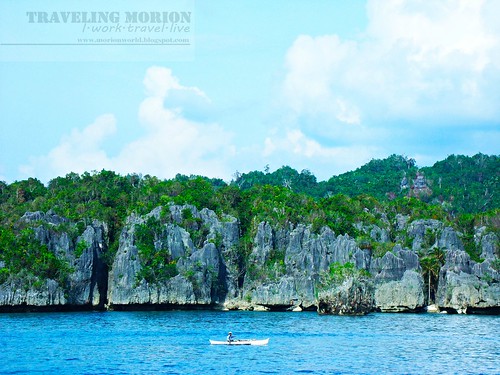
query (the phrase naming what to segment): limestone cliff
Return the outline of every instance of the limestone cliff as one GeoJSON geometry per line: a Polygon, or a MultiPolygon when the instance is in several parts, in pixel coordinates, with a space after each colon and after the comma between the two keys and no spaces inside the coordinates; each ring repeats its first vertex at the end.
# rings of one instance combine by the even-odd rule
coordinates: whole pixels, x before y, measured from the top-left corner
{"type": "Polygon", "coordinates": [[[199,211],[194,206],[171,206],[166,208],[157,208],[145,217],[131,216],[122,231],[118,250],[109,275],[108,305],[113,308],[130,308],[139,305],[192,306],[209,306],[221,303],[227,292],[235,294],[236,287],[231,269],[223,260],[224,251],[236,245],[238,238],[238,227],[235,218],[226,217],[221,222],[213,212],[206,209],[199,211]],[[167,252],[163,256],[170,260],[170,264],[175,266],[174,272],[168,277],[161,280],[146,280],[140,272],[146,265],[137,243],[137,227],[146,223],[152,217],[161,222],[161,229],[154,247],[164,247],[167,252]],[[187,225],[182,215],[189,211],[190,222],[186,228],[180,225],[187,225]]]}
{"type": "Polygon", "coordinates": [[[67,265],[67,278],[29,279],[20,275],[10,277],[0,285],[0,310],[111,308],[115,309],[162,308],[213,308],[279,310],[319,310],[325,313],[357,314],[371,311],[394,312],[421,312],[433,300],[441,310],[463,313],[488,312],[498,313],[500,302],[498,262],[498,236],[479,227],[475,239],[483,260],[475,263],[465,251],[460,234],[437,220],[412,220],[399,214],[392,223],[385,228],[357,223],[358,229],[389,250],[375,257],[373,249],[363,246],[347,234],[335,233],[326,226],[317,231],[303,224],[280,226],[264,221],[254,224],[252,235],[244,247],[240,226],[236,218],[188,205],[157,207],[147,215],[130,215],[121,230],[117,251],[109,265],[103,259],[109,247],[106,224],[96,221],[82,227],[50,212],[27,212],[21,222],[33,229],[37,240],[67,265]],[[329,287],[317,287],[326,275],[338,278],[332,265],[349,266],[363,272],[362,284],[348,277],[329,287]],[[422,257],[431,254],[435,248],[444,254],[434,280],[421,265],[422,257]]]}
{"type": "Polygon", "coordinates": [[[50,211],[46,213],[40,212],[28,212],[20,219],[33,227],[36,239],[67,266],[68,273],[66,278],[59,282],[53,279],[41,279],[19,275],[10,277],[0,287],[0,307],[4,310],[56,309],[70,307],[82,309],[89,308],[103,308],[105,303],[107,284],[107,268],[102,256],[107,249],[106,226],[102,223],[95,221],[86,227],[83,233],[72,239],[68,233],[68,229],[74,229],[76,225],[50,211]]]}

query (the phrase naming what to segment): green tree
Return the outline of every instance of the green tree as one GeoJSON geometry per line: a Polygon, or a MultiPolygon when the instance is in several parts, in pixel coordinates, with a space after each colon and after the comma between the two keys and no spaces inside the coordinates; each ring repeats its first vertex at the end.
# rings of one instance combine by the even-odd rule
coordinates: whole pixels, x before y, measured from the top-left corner
{"type": "Polygon", "coordinates": [[[71,270],[66,260],[59,258],[37,239],[34,231],[30,228],[23,229],[18,233],[8,229],[0,227],[0,259],[3,263],[3,271],[4,279],[7,274],[13,277],[20,277],[24,272],[26,280],[26,275],[32,276],[39,280],[52,279],[57,281],[64,287],[68,276],[71,270]]]}
{"type": "Polygon", "coordinates": [[[136,238],[135,245],[137,246],[139,255],[141,262],[141,268],[137,275],[137,283],[143,279],[152,284],[159,284],[177,275],[176,260],[172,259],[170,252],[167,246],[163,243],[162,238],[163,226],[161,222],[152,216],[143,224],[135,225],[135,234],[136,238]]]}
{"type": "Polygon", "coordinates": [[[424,277],[427,277],[428,295],[428,304],[431,304],[432,299],[432,295],[436,296],[435,295],[440,270],[443,265],[445,261],[445,252],[443,248],[436,247],[431,249],[427,255],[421,256],[420,261],[424,277]]]}

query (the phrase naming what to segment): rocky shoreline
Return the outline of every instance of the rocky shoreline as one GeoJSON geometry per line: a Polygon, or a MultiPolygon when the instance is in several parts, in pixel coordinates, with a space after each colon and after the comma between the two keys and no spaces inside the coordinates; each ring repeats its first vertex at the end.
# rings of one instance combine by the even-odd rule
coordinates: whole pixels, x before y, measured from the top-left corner
{"type": "MultiPolygon", "coordinates": [[[[21,219],[34,230],[37,239],[58,257],[68,262],[72,270],[64,285],[52,279],[31,281],[20,277],[10,277],[0,287],[0,312],[45,311],[200,309],[283,311],[314,311],[337,314],[363,314],[371,312],[425,312],[429,303],[419,252],[440,249],[443,253],[443,262],[438,271],[432,300],[438,312],[500,314],[500,275],[494,266],[498,261],[498,237],[477,227],[475,242],[481,250],[481,263],[473,261],[464,249],[460,234],[436,220],[414,220],[398,215],[396,226],[400,241],[382,256],[375,257],[371,249],[363,248],[350,236],[334,233],[328,226],[314,233],[309,225],[274,227],[268,222],[255,223],[255,233],[248,248],[243,249],[239,223],[234,217],[225,215],[220,217],[208,209],[197,210],[194,206],[172,206],[157,208],[145,216],[130,215],[121,232],[116,253],[111,262],[104,257],[110,247],[106,223],[94,221],[76,238],[72,239],[68,232],[57,230],[61,223],[75,224],[50,212],[28,212],[21,219]],[[140,229],[148,227],[152,222],[160,224],[154,233],[153,254],[147,259],[141,245],[140,229]],[[324,278],[332,269],[332,263],[341,271],[349,271],[342,280],[331,278],[325,283],[324,278]],[[189,221],[185,216],[189,210],[189,221]]],[[[389,244],[390,233],[373,225],[360,227],[370,237],[389,244]]]]}

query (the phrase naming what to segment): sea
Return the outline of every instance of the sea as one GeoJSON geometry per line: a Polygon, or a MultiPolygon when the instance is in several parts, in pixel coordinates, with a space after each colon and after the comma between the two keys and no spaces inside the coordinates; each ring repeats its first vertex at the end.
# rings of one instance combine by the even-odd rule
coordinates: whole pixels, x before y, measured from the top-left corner
{"type": "Polygon", "coordinates": [[[500,374],[500,316],[429,314],[388,314],[376,313],[358,317],[338,316],[321,316],[314,312],[190,311],[106,312],[25,313],[0,313],[0,374],[500,374]],[[270,339],[268,346],[226,346],[210,345],[209,339],[224,340],[229,330],[238,339],[270,339]]]}

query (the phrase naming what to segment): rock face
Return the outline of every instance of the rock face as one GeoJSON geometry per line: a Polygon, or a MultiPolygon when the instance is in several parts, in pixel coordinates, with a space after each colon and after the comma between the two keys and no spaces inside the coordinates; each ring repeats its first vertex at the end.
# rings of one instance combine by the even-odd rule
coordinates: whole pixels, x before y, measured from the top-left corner
{"type": "Polygon", "coordinates": [[[364,315],[374,310],[373,287],[370,282],[364,280],[351,277],[346,280],[339,286],[331,290],[325,291],[321,291],[318,296],[318,313],[321,314],[346,315],[364,315]]]}
{"type": "Polygon", "coordinates": [[[336,234],[327,226],[315,233],[307,225],[276,227],[267,222],[256,223],[252,241],[243,242],[238,221],[231,216],[218,215],[207,209],[197,210],[194,206],[172,206],[158,207],[145,216],[130,215],[122,229],[115,257],[109,267],[103,259],[108,247],[107,226],[97,221],[82,227],[50,212],[27,212],[21,220],[33,229],[36,239],[70,267],[66,281],[29,279],[21,277],[9,277],[0,287],[0,309],[6,311],[17,307],[36,308],[120,309],[155,308],[212,308],[270,310],[316,310],[324,314],[363,314],[371,311],[394,312],[415,312],[425,309],[428,288],[419,259],[419,254],[430,254],[430,249],[441,248],[445,255],[437,282],[436,303],[439,309],[458,313],[485,312],[500,313],[499,261],[498,236],[479,227],[474,239],[483,259],[480,263],[473,261],[465,251],[460,234],[436,220],[412,220],[399,214],[393,224],[394,234],[387,228],[357,224],[357,229],[378,243],[384,243],[389,250],[380,258],[373,257],[370,248],[361,248],[350,235],[336,234]],[[318,286],[323,277],[331,271],[331,264],[346,265],[362,272],[363,277],[349,277],[331,287],[318,286]],[[149,250],[145,250],[141,231],[154,223],[149,250]],[[407,246],[389,244],[392,239],[407,246]]]}
{"type": "Polygon", "coordinates": [[[376,308],[383,312],[414,312],[422,310],[424,303],[424,285],[422,277],[419,273],[411,270],[406,270],[401,280],[384,283],[380,284],[376,289],[374,298],[376,308]]]}
{"type": "Polygon", "coordinates": [[[374,275],[377,284],[382,284],[387,282],[401,280],[407,270],[411,270],[420,271],[420,266],[417,253],[410,250],[403,250],[400,245],[396,245],[391,252],[387,252],[382,258],[376,258],[371,260],[370,271],[372,275],[374,275]]]}
{"type": "Polygon", "coordinates": [[[103,259],[103,254],[107,250],[106,227],[98,221],[94,221],[91,225],[87,226],[83,234],[77,239],[76,243],[83,245],[84,249],[81,255],[77,256],[68,252],[68,258],[73,259],[74,272],[70,274],[69,284],[68,303],[72,305],[90,305],[101,308],[105,305],[107,290],[107,266],[103,259]]]}
{"type": "Polygon", "coordinates": [[[425,304],[424,291],[424,284],[420,274],[421,268],[419,262],[417,252],[403,249],[397,244],[392,251],[387,253],[381,258],[376,258],[372,260],[370,271],[374,277],[375,283],[375,294],[374,296],[376,309],[383,312],[412,312],[422,310],[425,304]]]}
{"type": "Polygon", "coordinates": [[[441,310],[463,313],[477,312],[482,310],[500,312],[500,273],[492,267],[491,261],[487,259],[480,263],[473,262],[466,252],[458,250],[447,252],[446,263],[441,269],[439,276],[439,283],[436,301],[441,310]]]}
{"type": "Polygon", "coordinates": [[[21,277],[9,278],[7,282],[0,286],[0,306],[6,310],[18,308],[25,309],[61,308],[71,306],[80,308],[103,308],[105,303],[107,284],[107,268],[102,256],[107,247],[106,230],[105,225],[97,221],[86,227],[85,231],[74,239],[71,239],[67,232],[59,230],[62,224],[71,228],[72,224],[66,219],[54,214],[50,211],[46,213],[40,212],[27,212],[22,219],[28,224],[33,224],[36,239],[46,246],[57,257],[66,263],[71,271],[67,281],[63,284],[51,279],[44,280],[32,279],[25,279],[21,277]],[[82,253],[77,256],[75,250],[78,245],[82,253]]]}
{"type": "Polygon", "coordinates": [[[482,227],[477,230],[475,238],[475,242],[477,246],[480,246],[481,250],[481,258],[488,260],[494,260],[495,258],[499,258],[500,254],[499,244],[499,240],[498,236],[494,233],[486,233],[486,227],[482,227]]]}
{"type": "Polygon", "coordinates": [[[133,307],[139,305],[208,306],[221,303],[227,292],[235,293],[234,277],[222,259],[223,250],[235,246],[238,239],[238,227],[235,218],[226,217],[224,222],[218,220],[215,213],[206,209],[199,211],[194,206],[170,206],[162,219],[162,208],[156,209],[145,217],[131,216],[121,233],[119,248],[109,275],[108,303],[110,307],[117,309],[133,307]],[[152,283],[145,280],[139,272],[143,266],[137,243],[136,229],[138,225],[144,224],[149,217],[164,221],[159,241],[165,244],[168,251],[168,258],[175,263],[176,274],[167,280],[152,283]],[[194,244],[192,235],[181,226],[185,210],[189,211],[194,223],[191,229],[202,235],[194,244]]]}
{"type": "Polygon", "coordinates": [[[7,311],[26,310],[50,307],[62,307],[67,304],[67,300],[64,294],[64,290],[60,287],[56,281],[48,279],[41,285],[35,286],[31,286],[26,290],[24,283],[20,280],[10,280],[2,285],[0,287],[0,304],[3,310],[7,311]]]}
{"type": "MultiPolygon", "coordinates": [[[[360,249],[354,240],[346,235],[337,236],[328,228],[324,228],[320,234],[313,234],[308,227],[300,225],[289,231],[275,231],[266,223],[261,223],[258,228],[250,261],[265,273],[246,273],[244,287],[244,295],[250,304],[264,306],[271,309],[316,309],[320,301],[322,305],[322,313],[360,314],[376,308],[382,311],[418,311],[424,307],[423,280],[418,274],[420,267],[417,253],[411,250],[405,250],[398,246],[380,258],[372,259],[369,251],[360,249]],[[316,297],[317,292],[316,287],[320,275],[328,270],[329,265],[336,262],[340,264],[353,263],[357,268],[369,271],[374,277],[374,285],[362,288],[363,293],[358,292],[354,293],[354,285],[347,285],[331,293],[323,292],[321,301],[316,297]],[[363,300],[352,304],[343,304],[348,296],[363,296],[363,300]],[[403,295],[392,300],[389,290],[394,287],[403,295]],[[280,267],[279,259],[270,261],[273,254],[282,254],[284,260],[280,267]],[[373,303],[374,295],[379,289],[377,304],[373,303]],[[372,293],[371,298],[366,297],[366,293],[372,293]],[[412,271],[405,277],[406,271],[412,271]]],[[[378,238],[387,238],[383,235],[378,238]]]]}
{"type": "Polygon", "coordinates": [[[459,313],[482,312],[500,312],[500,275],[493,265],[498,256],[498,237],[493,233],[485,233],[485,228],[479,228],[475,236],[476,245],[481,249],[481,256],[484,260],[480,263],[473,261],[465,251],[459,233],[435,220],[419,220],[410,224],[409,232],[413,237],[413,249],[421,250],[423,243],[430,247],[435,247],[443,249],[445,253],[445,264],[440,268],[436,300],[436,304],[440,310],[459,313]]]}
{"type": "Polygon", "coordinates": [[[295,228],[273,230],[269,224],[264,222],[259,224],[254,242],[254,246],[249,258],[249,267],[251,272],[246,273],[243,286],[243,295],[246,301],[254,305],[262,305],[270,308],[287,309],[316,309],[315,286],[321,273],[326,271],[331,263],[336,262],[343,264],[350,261],[359,268],[368,268],[370,260],[369,252],[358,248],[355,241],[348,236],[336,236],[330,229],[325,227],[319,235],[311,233],[310,228],[300,224],[295,228]],[[252,272],[255,268],[259,272],[252,272]]]}

